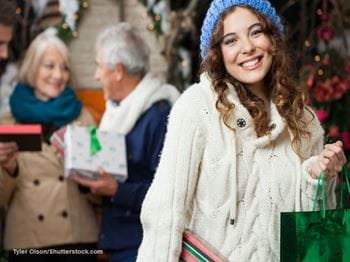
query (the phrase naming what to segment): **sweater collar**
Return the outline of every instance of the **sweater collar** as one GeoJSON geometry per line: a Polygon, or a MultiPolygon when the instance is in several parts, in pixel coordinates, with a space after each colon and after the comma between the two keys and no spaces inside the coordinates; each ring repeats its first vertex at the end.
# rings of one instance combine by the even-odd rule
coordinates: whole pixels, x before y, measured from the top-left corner
{"type": "MultiPolygon", "coordinates": [[[[285,121],[280,115],[275,104],[271,100],[270,107],[270,121],[269,125],[271,128],[271,133],[262,137],[258,137],[255,130],[253,120],[248,110],[242,105],[233,84],[227,83],[229,87],[228,94],[228,99],[236,105],[235,109],[233,114],[230,120],[231,124],[236,130],[243,139],[252,143],[257,147],[263,147],[267,145],[272,141],[276,140],[279,135],[285,131],[286,125],[285,121]]],[[[217,96],[213,88],[211,80],[207,73],[203,73],[200,77],[200,81],[206,85],[203,86],[209,86],[216,100],[217,96]]]]}

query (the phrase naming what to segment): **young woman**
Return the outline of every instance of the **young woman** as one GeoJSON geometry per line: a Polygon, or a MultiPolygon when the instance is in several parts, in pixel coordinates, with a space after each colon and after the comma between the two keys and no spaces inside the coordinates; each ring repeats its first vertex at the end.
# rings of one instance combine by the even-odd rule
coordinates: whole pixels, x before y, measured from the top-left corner
{"type": "Polygon", "coordinates": [[[324,171],[327,178],[328,207],[333,207],[335,203],[334,189],[336,176],[346,161],[340,141],[323,147],[324,133],[314,113],[307,105],[304,91],[295,84],[292,78],[288,52],[284,44],[283,26],[274,9],[268,1],[238,0],[213,0],[204,20],[200,42],[203,72],[199,83],[192,86],[181,96],[171,112],[166,139],[157,173],[143,204],[141,215],[144,233],[143,241],[138,254],[138,261],[178,261],[180,252],[183,231],[188,228],[218,251],[229,261],[279,261],[280,211],[311,210],[319,172],[324,171]]]}
{"type": "Polygon", "coordinates": [[[67,86],[71,76],[71,72],[67,48],[60,39],[44,32],[32,42],[25,56],[19,75],[19,82],[10,98],[11,112],[0,119],[2,124],[41,124],[43,131],[43,137],[42,152],[18,152],[16,142],[0,143],[0,206],[7,206],[7,217],[5,225],[4,247],[6,250],[23,249],[22,256],[10,251],[9,261],[95,261],[95,255],[74,255],[75,249],[82,249],[86,251],[95,247],[98,229],[92,206],[88,201],[87,197],[75,182],[64,178],[64,172],[63,159],[56,149],[50,143],[50,137],[56,130],[70,123],[78,121],[83,125],[93,124],[92,117],[77,99],[72,89],[67,86]],[[61,253],[54,255],[47,250],[66,250],[68,254],[61,253]]]}

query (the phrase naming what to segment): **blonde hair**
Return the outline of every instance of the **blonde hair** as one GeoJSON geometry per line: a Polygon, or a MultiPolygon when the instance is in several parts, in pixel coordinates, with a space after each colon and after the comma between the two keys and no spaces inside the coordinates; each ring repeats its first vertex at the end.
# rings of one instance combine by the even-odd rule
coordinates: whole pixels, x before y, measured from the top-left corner
{"type": "Polygon", "coordinates": [[[37,36],[32,42],[29,47],[26,53],[21,66],[19,73],[19,82],[25,83],[33,87],[35,86],[35,82],[37,77],[38,70],[42,61],[43,56],[49,47],[53,47],[57,49],[63,57],[65,61],[67,67],[71,75],[71,65],[69,60],[68,49],[64,42],[61,40],[51,32],[47,32],[45,31],[37,36]]]}

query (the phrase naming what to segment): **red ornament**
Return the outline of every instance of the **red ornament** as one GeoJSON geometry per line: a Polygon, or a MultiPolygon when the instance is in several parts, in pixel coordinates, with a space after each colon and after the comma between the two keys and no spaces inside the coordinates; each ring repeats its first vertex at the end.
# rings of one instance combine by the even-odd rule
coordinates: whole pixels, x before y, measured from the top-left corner
{"type": "Polygon", "coordinates": [[[339,127],[334,125],[329,128],[328,136],[331,137],[339,137],[339,127]]]}
{"type": "Polygon", "coordinates": [[[344,131],[346,132],[342,132],[340,135],[340,137],[344,145],[344,149],[346,150],[350,150],[350,131],[344,131]]]}
{"type": "Polygon", "coordinates": [[[333,39],[334,35],[334,31],[332,27],[328,25],[323,25],[317,30],[317,34],[319,38],[327,43],[331,40],[333,39]]]}
{"type": "Polygon", "coordinates": [[[321,16],[321,20],[325,22],[328,22],[330,19],[330,17],[328,13],[323,13],[321,16]]]}
{"type": "Polygon", "coordinates": [[[350,74],[350,63],[346,63],[344,67],[344,70],[346,74],[350,74]]]}
{"type": "Polygon", "coordinates": [[[327,119],[329,115],[327,111],[323,110],[317,110],[316,113],[317,117],[319,120],[321,124],[325,123],[325,122],[327,119]]]}

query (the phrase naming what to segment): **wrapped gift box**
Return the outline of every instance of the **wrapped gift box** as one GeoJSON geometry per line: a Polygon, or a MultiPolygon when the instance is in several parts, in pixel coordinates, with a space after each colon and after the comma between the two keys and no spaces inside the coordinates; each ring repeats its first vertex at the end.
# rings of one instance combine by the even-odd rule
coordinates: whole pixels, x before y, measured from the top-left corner
{"type": "Polygon", "coordinates": [[[62,156],[64,156],[64,147],[65,149],[64,140],[64,134],[66,130],[66,126],[62,127],[53,133],[51,137],[50,138],[51,145],[53,145],[61,155],[62,156]]]}
{"type": "Polygon", "coordinates": [[[0,142],[12,142],[12,141],[16,142],[20,151],[41,151],[42,147],[42,130],[41,125],[33,125],[18,124],[14,125],[0,125],[0,142]]]}
{"type": "Polygon", "coordinates": [[[79,175],[91,179],[99,179],[98,168],[101,167],[109,174],[115,177],[120,182],[124,182],[127,178],[126,146],[125,141],[125,136],[110,132],[102,132],[97,129],[96,134],[102,149],[95,154],[90,153],[91,135],[90,137],[89,128],[71,125],[69,125],[64,134],[65,151],[64,155],[65,161],[65,174],[67,177],[73,175],[79,175]]]}

